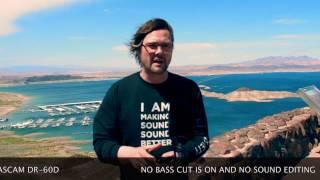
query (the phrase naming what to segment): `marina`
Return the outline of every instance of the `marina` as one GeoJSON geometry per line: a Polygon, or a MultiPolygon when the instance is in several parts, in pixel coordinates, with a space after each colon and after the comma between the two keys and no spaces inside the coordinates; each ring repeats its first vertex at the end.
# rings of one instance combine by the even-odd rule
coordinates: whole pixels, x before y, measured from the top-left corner
{"type": "Polygon", "coordinates": [[[26,113],[30,115],[27,119],[22,120],[18,122],[9,122],[7,118],[1,118],[0,125],[0,129],[10,130],[17,129],[35,129],[33,130],[48,128],[68,127],[77,126],[89,126],[92,122],[92,118],[88,115],[91,115],[97,111],[102,101],[84,101],[86,102],[64,103],[58,104],[40,105],[33,108],[25,111],[26,113]]]}
{"type": "Polygon", "coordinates": [[[0,129],[6,130],[21,129],[28,128],[37,129],[41,129],[50,127],[55,128],[63,125],[63,126],[67,127],[74,126],[87,126],[91,124],[92,123],[92,119],[88,116],[85,116],[81,119],[76,119],[75,117],[71,117],[71,118],[67,120],[64,118],[53,119],[51,118],[46,120],[41,118],[36,120],[30,119],[18,123],[12,124],[12,123],[4,125],[0,125],[0,129]]]}

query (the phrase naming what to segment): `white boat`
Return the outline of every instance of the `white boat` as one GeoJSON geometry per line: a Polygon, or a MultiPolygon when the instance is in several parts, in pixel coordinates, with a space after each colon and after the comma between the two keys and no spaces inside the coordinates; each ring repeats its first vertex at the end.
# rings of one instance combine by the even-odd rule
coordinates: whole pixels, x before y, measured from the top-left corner
{"type": "Polygon", "coordinates": [[[38,126],[35,124],[30,124],[26,127],[31,128],[36,128],[38,126]]]}
{"type": "Polygon", "coordinates": [[[18,127],[17,124],[11,124],[10,127],[14,129],[18,127]]]}
{"type": "Polygon", "coordinates": [[[18,126],[15,126],[19,129],[22,129],[26,127],[26,125],[22,124],[18,124],[20,123],[16,124],[18,126]]]}
{"type": "Polygon", "coordinates": [[[199,85],[199,88],[202,89],[207,90],[212,89],[208,86],[204,85],[199,85]]]}
{"type": "Polygon", "coordinates": [[[20,124],[20,125],[25,126],[27,126],[33,123],[33,120],[31,119],[26,121],[25,121],[21,123],[20,124]]]}
{"type": "Polygon", "coordinates": [[[53,119],[49,119],[45,122],[50,123],[54,120],[53,119]]]}
{"type": "Polygon", "coordinates": [[[54,112],[50,113],[49,112],[49,116],[55,116],[59,114],[55,113],[52,113],[54,112]]]}
{"type": "Polygon", "coordinates": [[[89,116],[85,116],[83,120],[84,121],[91,121],[91,118],[89,116]]]}
{"type": "Polygon", "coordinates": [[[54,123],[50,126],[53,127],[59,127],[61,124],[57,122],[55,123],[54,123]]]}
{"type": "Polygon", "coordinates": [[[65,120],[64,116],[63,118],[59,118],[57,121],[57,122],[61,122],[65,121],[65,120]]]}
{"type": "Polygon", "coordinates": [[[39,119],[34,123],[39,124],[40,124],[44,122],[44,119],[41,118],[39,119]]]}
{"type": "Polygon", "coordinates": [[[81,123],[83,126],[87,126],[90,125],[91,118],[89,116],[85,116],[81,122],[81,123]]]}
{"type": "Polygon", "coordinates": [[[75,122],[76,120],[76,118],[75,117],[71,117],[68,121],[69,122],[75,122]]]}
{"type": "Polygon", "coordinates": [[[11,125],[12,128],[17,128],[21,129],[26,127],[32,124],[33,122],[33,120],[28,120],[21,123],[18,123],[14,125],[11,125]]]}
{"type": "Polygon", "coordinates": [[[89,121],[83,121],[80,123],[84,126],[86,126],[90,125],[90,122],[89,121]]]}
{"type": "Polygon", "coordinates": [[[7,122],[9,119],[5,117],[0,117],[0,122],[7,122]]]}
{"type": "Polygon", "coordinates": [[[50,125],[48,123],[44,123],[39,126],[41,128],[46,128],[50,125]]]}
{"type": "Polygon", "coordinates": [[[65,124],[65,118],[61,118],[57,120],[56,123],[59,123],[61,126],[61,124],[65,124]]]}
{"type": "Polygon", "coordinates": [[[66,123],[65,126],[69,127],[70,126],[71,126],[75,123],[72,121],[70,121],[66,123]]]}

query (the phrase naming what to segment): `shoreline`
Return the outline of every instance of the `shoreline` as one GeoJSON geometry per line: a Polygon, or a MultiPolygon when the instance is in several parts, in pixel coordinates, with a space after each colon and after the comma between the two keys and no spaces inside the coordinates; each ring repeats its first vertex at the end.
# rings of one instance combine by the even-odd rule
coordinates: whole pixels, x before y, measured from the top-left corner
{"type": "MultiPolygon", "coordinates": [[[[171,71],[169,69],[169,73],[170,72],[181,75],[182,76],[205,76],[222,75],[226,75],[255,74],[260,74],[279,73],[315,73],[320,72],[319,70],[310,71],[312,70],[304,71],[207,71],[191,72],[171,71]]],[[[23,83],[1,83],[0,81],[0,88],[3,87],[11,87],[27,85],[38,84],[51,84],[58,83],[79,82],[97,81],[110,80],[115,80],[120,79],[124,77],[138,71],[133,71],[131,72],[126,73],[123,75],[119,75],[115,77],[102,77],[100,76],[91,78],[75,79],[64,80],[50,81],[46,81],[32,82],[27,84],[23,83]]]]}
{"type": "Polygon", "coordinates": [[[0,82],[0,88],[3,87],[9,87],[22,86],[26,85],[43,84],[51,84],[58,83],[81,82],[99,81],[108,80],[114,80],[122,78],[123,77],[119,77],[115,78],[88,78],[80,79],[64,80],[48,81],[43,81],[28,83],[9,83],[1,84],[0,82]]]}
{"type": "Polygon", "coordinates": [[[30,97],[25,96],[21,94],[4,92],[0,92],[0,117],[5,117],[7,116],[11,113],[15,111],[16,111],[16,109],[20,107],[30,99],[30,97]]]}

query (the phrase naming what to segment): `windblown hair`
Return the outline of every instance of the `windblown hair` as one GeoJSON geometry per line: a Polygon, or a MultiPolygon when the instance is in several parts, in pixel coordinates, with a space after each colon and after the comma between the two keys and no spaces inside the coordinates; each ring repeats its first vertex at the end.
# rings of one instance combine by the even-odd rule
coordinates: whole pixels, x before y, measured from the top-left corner
{"type": "Polygon", "coordinates": [[[152,31],[164,29],[169,31],[170,33],[172,44],[174,41],[173,29],[168,22],[164,20],[159,18],[155,18],[148,21],[141,25],[133,36],[131,40],[128,45],[129,46],[130,54],[132,54],[135,58],[138,64],[139,63],[141,66],[140,56],[141,46],[144,39],[146,35],[152,32],[152,31]]]}

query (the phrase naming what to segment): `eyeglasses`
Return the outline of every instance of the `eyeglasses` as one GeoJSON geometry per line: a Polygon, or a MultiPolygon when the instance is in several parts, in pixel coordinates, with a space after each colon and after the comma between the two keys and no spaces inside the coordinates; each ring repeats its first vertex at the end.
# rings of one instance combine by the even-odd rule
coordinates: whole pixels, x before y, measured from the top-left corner
{"type": "Polygon", "coordinates": [[[142,46],[146,48],[146,50],[150,53],[155,53],[157,51],[158,47],[161,47],[162,51],[164,51],[166,53],[170,52],[171,50],[172,52],[173,44],[171,43],[149,43],[145,44],[142,44],[142,46]]]}

